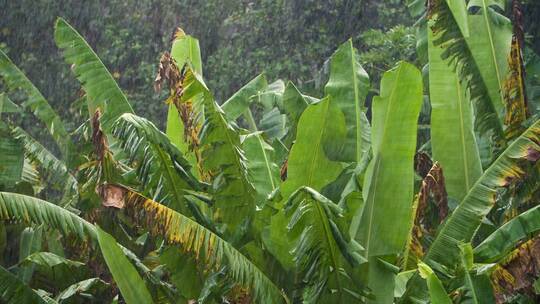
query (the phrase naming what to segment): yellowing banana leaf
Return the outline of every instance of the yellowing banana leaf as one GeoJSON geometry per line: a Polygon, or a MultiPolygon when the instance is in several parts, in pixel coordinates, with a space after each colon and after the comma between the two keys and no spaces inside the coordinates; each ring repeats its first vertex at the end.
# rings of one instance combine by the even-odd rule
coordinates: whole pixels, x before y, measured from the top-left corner
{"type": "MultiPolygon", "coordinates": [[[[196,38],[185,34],[181,29],[177,29],[171,51],[171,56],[175,61],[180,70],[187,63],[202,76],[202,63],[199,42],[196,38]]],[[[185,138],[184,124],[180,117],[178,110],[172,102],[169,106],[167,119],[166,132],[167,135],[173,144],[175,144],[191,163],[194,168],[197,162],[195,156],[189,150],[189,145],[185,138]]],[[[198,112],[200,121],[204,119],[203,111],[199,104],[194,102],[193,111],[198,112]]]]}
{"type": "Polygon", "coordinates": [[[540,206],[537,206],[517,216],[496,230],[474,249],[474,255],[475,261],[482,263],[492,263],[507,255],[519,242],[525,240],[540,230],[540,206]]]}
{"type": "Polygon", "coordinates": [[[529,162],[537,162],[540,151],[540,121],[537,121],[510,145],[491,165],[476,182],[458,206],[449,217],[440,230],[426,255],[425,262],[429,265],[432,261],[446,266],[452,265],[459,259],[459,251],[458,244],[470,241],[484,218],[492,208],[497,198],[497,190],[510,184],[515,180],[520,178],[525,172],[522,167],[529,162]]]}
{"type": "Polygon", "coordinates": [[[201,142],[200,149],[203,162],[202,171],[216,184],[212,189],[215,201],[217,220],[222,220],[234,227],[251,218],[255,210],[255,190],[249,180],[246,161],[243,149],[241,148],[240,137],[236,128],[228,122],[223,111],[216,102],[200,76],[188,68],[183,82],[184,92],[181,100],[189,99],[199,95],[204,106],[205,120],[200,137],[201,142]]]}

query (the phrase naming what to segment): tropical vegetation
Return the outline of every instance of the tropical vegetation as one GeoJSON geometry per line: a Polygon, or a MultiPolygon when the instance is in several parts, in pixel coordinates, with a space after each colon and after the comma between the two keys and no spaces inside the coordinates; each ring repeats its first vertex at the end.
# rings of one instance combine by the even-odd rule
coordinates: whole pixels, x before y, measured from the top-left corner
{"type": "Polygon", "coordinates": [[[55,42],[81,87],[77,108],[88,119],[76,128],[70,128],[41,92],[4,52],[0,51],[0,268],[0,303],[534,303],[540,299],[540,190],[540,115],[537,75],[527,75],[526,46],[520,2],[496,0],[431,0],[410,2],[410,10],[416,17],[416,62],[401,61],[380,76],[371,79],[351,38],[340,44],[328,60],[328,77],[321,97],[302,93],[294,83],[258,75],[221,103],[206,83],[199,41],[178,28],[174,32],[170,51],[162,53],[153,89],[167,96],[162,105],[168,112],[165,129],[137,114],[116,80],[86,40],[65,20],[58,17],[54,29],[55,42]],[[56,144],[53,152],[19,125],[20,114],[31,113],[56,144]]]}

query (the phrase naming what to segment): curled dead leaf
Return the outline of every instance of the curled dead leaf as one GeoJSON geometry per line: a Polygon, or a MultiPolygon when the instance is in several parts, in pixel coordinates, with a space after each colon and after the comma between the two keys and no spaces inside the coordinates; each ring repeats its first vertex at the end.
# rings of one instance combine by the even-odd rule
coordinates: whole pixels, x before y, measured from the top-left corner
{"type": "Polygon", "coordinates": [[[124,198],[127,191],[125,188],[117,185],[109,184],[103,184],[99,185],[96,191],[102,200],[102,205],[105,207],[112,207],[120,209],[123,209],[125,205],[125,201],[124,198]]]}

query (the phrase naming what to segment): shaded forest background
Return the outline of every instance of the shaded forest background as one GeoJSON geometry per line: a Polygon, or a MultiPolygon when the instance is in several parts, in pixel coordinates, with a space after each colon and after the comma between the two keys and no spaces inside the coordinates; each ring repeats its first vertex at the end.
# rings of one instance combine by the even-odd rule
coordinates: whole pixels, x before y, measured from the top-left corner
{"type": "MultiPolygon", "coordinates": [[[[259,73],[265,72],[270,82],[279,78],[293,81],[303,91],[317,96],[321,89],[320,84],[325,83],[325,61],[340,43],[351,37],[361,54],[361,60],[374,83],[378,83],[381,72],[390,68],[399,60],[416,61],[414,23],[410,11],[415,5],[424,5],[424,0],[409,1],[391,0],[384,1],[370,0],[359,1],[347,0],[326,1],[304,0],[209,0],[205,1],[189,0],[63,0],[0,0],[0,46],[29,77],[73,130],[85,119],[86,113],[78,108],[77,98],[81,95],[79,85],[62,59],[53,39],[53,24],[57,16],[64,17],[80,31],[114,75],[137,112],[164,127],[166,117],[165,96],[153,91],[153,81],[161,53],[170,49],[171,34],[177,25],[200,40],[205,78],[220,103],[259,73]]],[[[529,47],[540,54],[540,29],[534,19],[540,17],[540,2],[536,0],[523,1],[529,47]]],[[[23,127],[37,135],[45,137],[29,115],[21,118],[23,127]]]]}

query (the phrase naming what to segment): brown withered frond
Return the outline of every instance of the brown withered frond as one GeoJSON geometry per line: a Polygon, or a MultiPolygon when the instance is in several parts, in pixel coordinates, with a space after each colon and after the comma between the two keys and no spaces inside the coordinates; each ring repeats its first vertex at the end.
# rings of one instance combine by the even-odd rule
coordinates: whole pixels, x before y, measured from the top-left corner
{"type": "MultiPolygon", "coordinates": [[[[199,175],[206,181],[208,174],[203,172],[201,163],[202,159],[199,149],[200,145],[199,133],[201,128],[200,113],[196,113],[193,107],[193,99],[183,100],[184,84],[184,80],[189,77],[190,72],[186,70],[186,64],[180,70],[175,61],[168,52],[165,52],[160,59],[158,74],[154,82],[154,87],[156,91],[160,91],[165,83],[170,91],[170,95],[165,103],[174,105],[183,124],[184,128],[183,140],[188,143],[189,151],[193,152],[197,160],[199,175]]],[[[175,35],[176,39],[186,34],[179,28],[175,35]]]]}
{"type": "Polygon", "coordinates": [[[157,76],[154,81],[154,88],[157,92],[161,91],[163,84],[167,84],[171,92],[171,95],[167,101],[175,104],[175,105],[179,103],[183,90],[182,83],[184,75],[183,68],[180,70],[175,61],[168,52],[164,52],[160,59],[157,76]]]}
{"type": "Polygon", "coordinates": [[[518,37],[517,37],[515,33],[512,39],[511,51],[508,58],[509,71],[503,87],[504,89],[503,94],[505,106],[505,124],[507,127],[505,131],[506,136],[508,139],[512,139],[519,135],[525,128],[521,125],[527,118],[527,104],[525,86],[525,76],[522,53],[518,37]]]}
{"type": "Polygon", "coordinates": [[[108,151],[108,145],[106,137],[101,129],[100,123],[101,113],[99,107],[95,112],[91,119],[92,129],[92,140],[97,159],[99,162],[103,161],[105,155],[108,151]]]}
{"type": "MultiPolygon", "coordinates": [[[[414,203],[416,214],[414,218],[414,224],[412,228],[412,234],[409,240],[404,262],[405,267],[417,264],[410,259],[411,254],[418,259],[423,258],[425,251],[424,245],[421,242],[425,235],[433,235],[437,227],[448,215],[448,201],[443,172],[441,167],[437,161],[432,166],[430,170],[426,173],[421,185],[419,192],[415,197],[414,203]],[[430,210],[435,210],[438,212],[430,212],[437,215],[435,218],[427,216],[430,210]],[[432,205],[429,201],[433,201],[432,205]]],[[[432,162],[428,155],[417,157],[419,166],[417,167],[422,167],[421,163],[425,164],[427,161],[432,162]]]]}
{"type": "Polygon", "coordinates": [[[104,184],[98,186],[97,191],[98,195],[102,198],[102,205],[105,207],[112,207],[120,209],[124,209],[124,199],[126,192],[125,188],[111,184],[104,183],[104,184]]]}
{"type": "Polygon", "coordinates": [[[174,30],[174,31],[172,35],[171,40],[172,41],[179,39],[180,39],[186,36],[186,35],[182,28],[178,27],[174,30]]]}
{"type": "Polygon", "coordinates": [[[497,303],[506,303],[513,295],[520,294],[526,295],[532,299],[540,300],[536,293],[533,285],[540,274],[540,237],[536,237],[526,242],[525,242],[508,255],[496,268],[491,275],[491,280],[494,287],[496,299],[497,303]]]}
{"type": "Polygon", "coordinates": [[[417,173],[421,178],[425,178],[433,166],[433,162],[428,154],[424,152],[417,152],[415,155],[414,162],[415,170],[417,173]]]}

